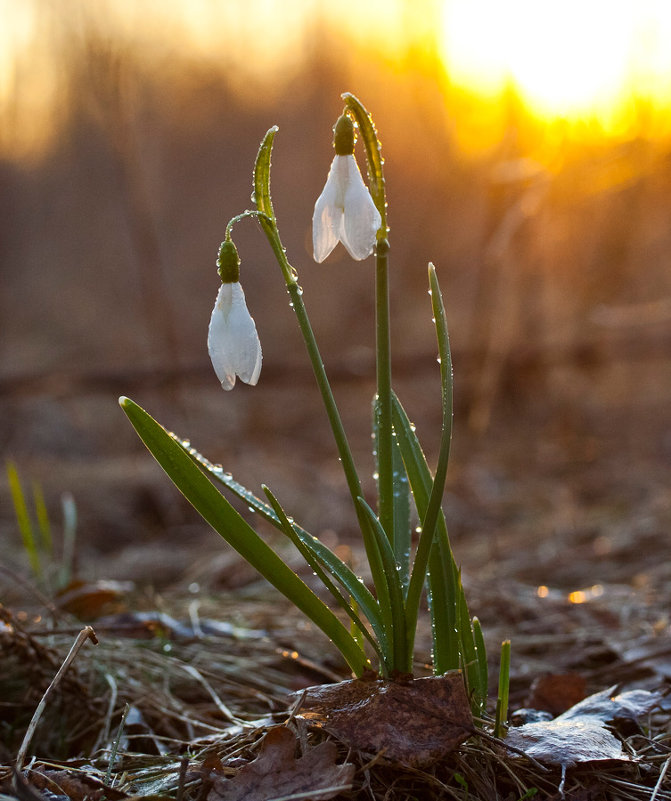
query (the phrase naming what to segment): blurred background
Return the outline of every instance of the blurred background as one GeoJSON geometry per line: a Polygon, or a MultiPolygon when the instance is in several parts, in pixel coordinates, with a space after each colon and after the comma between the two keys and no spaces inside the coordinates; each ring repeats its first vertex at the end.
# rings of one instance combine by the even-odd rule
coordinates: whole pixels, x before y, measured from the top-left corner
{"type": "MultiPolygon", "coordinates": [[[[432,458],[440,423],[439,383],[426,277],[427,262],[435,262],[448,310],[456,376],[456,431],[447,512],[457,541],[471,534],[462,556],[467,565],[501,564],[512,543],[546,543],[533,557],[533,583],[559,583],[556,558],[571,534],[584,545],[583,558],[600,561],[617,547],[630,547],[633,527],[657,544],[668,540],[671,425],[671,7],[663,0],[530,2],[520,0],[368,0],[0,0],[0,326],[0,451],[15,462],[25,482],[39,481],[56,520],[61,492],[72,491],[79,507],[79,552],[99,558],[97,572],[127,578],[149,568],[154,582],[172,579],[202,539],[210,553],[217,546],[152,462],[116,404],[125,393],[254,489],[264,480],[313,532],[344,540],[355,530],[347,494],[277,266],[256,223],[245,220],[235,230],[247,299],[265,350],[259,387],[221,392],[207,357],[205,333],[218,285],[215,260],[228,218],[250,206],[252,168],[259,143],[269,126],[277,124],[272,175],[273,199],[284,243],[297,270],[356,456],[366,476],[372,472],[369,432],[374,337],[372,260],[353,264],[340,246],[323,266],[311,261],[311,214],[332,159],[331,128],[342,109],[341,92],[354,92],[373,114],[381,138],[388,184],[395,384],[432,458]],[[170,555],[159,547],[169,535],[176,544],[170,555]]],[[[5,564],[22,562],[9,493],[2,484],[0,522],[5,564]]]]}

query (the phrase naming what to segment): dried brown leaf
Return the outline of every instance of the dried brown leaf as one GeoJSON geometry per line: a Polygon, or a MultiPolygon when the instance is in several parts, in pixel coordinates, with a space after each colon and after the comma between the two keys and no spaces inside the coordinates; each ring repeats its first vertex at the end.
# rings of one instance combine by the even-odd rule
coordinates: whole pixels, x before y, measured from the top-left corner
{"type": "Polygon", "coordinates": [[[383,752],[386,759],[416,767],[424,767],[436,762],[459,746],[473,731],[473,722],[461,672],[454,672],[441,676],[409,680],[355,680],[308,688],[298,715],[312,724],[323,727],[352,748],[373,753],[383,752]]]}
{"type": "Polygon", "coordinates": [[[208,801],[269,801],[290,796],[297,796],[306,801],[325,801],[350,788],[356,766],[347,763],[340,765],[335,764],[337,749],[335,743],[329,741],[312,748],[299,758],[295,758],[296,738],[287,727],[274,727],[266,735],[260,755],[254,760],[243,767],[233,779],[217,779],[207,797],[208,801]]]}
{"type": "Polygon", "coordinates": [[[641,690],[630,691],[619,695],[613,695],[615,687],[592,695],[581,701],[553,720],[528,723],[516,728],[510,729],[505,741],[508,745],[521,750],[529,756],[541,762],[561,766],[563,770],[581,763],[604,760],[617,760],[626,761],[630,758],[623,753],[620,741],[603,725],[607,722],[622,719],[634,719],[650,710],[659,700],[659,694],[641,690]]]}
{"type": "Polygon", "coordinates": [[[105,784],[93,776],[86,773],[46,768],[41,768],[27,772],[27,778],[30,785],[42,791],[47,791],[53,794],[66,796],[73,801],[118,801],[127,798],[126,794],[105,784]]]}
{"type": "Polygon", "coordinates": [[[90,582],[79,580],[74,580],[57,595],[56,602],[59,608],[71,614],[84,621],[97,620],[100,616],[116,610],[123,605],[128,594],[134,587],[133,583],[110,580],[101,580],[90,582]]]}
{"type": "Polygon", "coordinates": [[[535,679],[531,687],[530,695],[526,702],[526,706],[538,710],[544,710],[549,712],[554,716],[561,714],[586,697],[586,679],[578,673],[564,673],[562,674],[546,674],[535,679]]]}

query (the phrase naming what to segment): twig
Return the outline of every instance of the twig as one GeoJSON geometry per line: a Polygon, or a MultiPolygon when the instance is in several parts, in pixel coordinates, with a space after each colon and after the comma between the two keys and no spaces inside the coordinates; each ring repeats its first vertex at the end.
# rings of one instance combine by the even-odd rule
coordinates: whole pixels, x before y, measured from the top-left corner
{"type": "Polygon", "coordinates": [[[504,747],[507,750],[511,752],[524,757],[532,763],[536,768],[545,773],[549,772],[549,769],[523,750],[509,744],[503,739],[493,736],[482,730],[473,728],[471,734],[504,747]]]}
{"type": "Polygon", "coordinates": [[[660,773],[659,777],[652,794],[649,801],[655,801],[656,798],[660,790],[671,761],[671,758],[666,760],[660,773]]]}
{"type": "Polygon", "coordinates": [[[44,693],[33,715],[18,753],[16,764],[17,773],[21,772],[29,746],[46,706],[47,699],[60,681],[86,640],[90,639],[95,644],[99,643],[92,627],[87,626],[81,630],[61,666],[44,693]]]}
{"type": "Polygon", "coordinates": [[[180,762],[179,781],[175,801],[182,801],[184,793],[185,784],[190,761],[188,756],[184,756],[180,762]]]}
{"type": "Polygon", "coordinates": [[[121,739],[125,726],[126,719],[130,710],[130,704],[126,702],[122,715],[114,742],[113,741],[105,778],[105,784],[111,786],[113,768],[115,763],[121,739]]]}

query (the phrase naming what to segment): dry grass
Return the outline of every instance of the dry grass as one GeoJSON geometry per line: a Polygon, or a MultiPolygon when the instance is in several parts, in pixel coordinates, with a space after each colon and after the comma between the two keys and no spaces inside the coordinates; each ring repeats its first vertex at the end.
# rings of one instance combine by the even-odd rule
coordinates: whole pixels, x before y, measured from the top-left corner
{"type": "MultiPolygon", "coordinates": [[[[27,800],[27,795],[64,784],[69,798],[176,797],[184,800],[205,798],[214,776],[234,777],[241,766],[257,756],[268,727],[288,722],[295,729],[302,751],[327,737],[290,715],[290,691],[337,678],[341,668],[297,655],[293,647],[310,654],[312,636],[288,618],[286,608],[263,599],[244,601],[251,619],[273,633],[261,636],[262,628],[237,628],[235,637],[203,635],[195,618],[190,637],[187,626],[177,631],[155,624],[134,625],[133,636],[120,637],[103,618],[98,629],[99,644],[86,643],[58,686],[54,687],[28,748],[24,777],[31,786],[12,785],[12,764],[34,710],[73,643],[76,630],[63,621],[53,631],[40,624],[21,625],[7,609],[3,610],[4,627],[0,632],[0,647],[3,670],[0,680],[1,730],[6,756],[0,771],[5,793],[27,800]]],[[[553,798],[562,779],[559,772],[507,751],[485,728],[483,736],[471,738],[442,763],[427,771],[387,764],[382,755],[352,753],[339,744],[339,761],[346,759],[357,766],[353,789],[337,798],[376,801],[459,799],[553,798]]],[[[630,763],[590,763],[569,772],[564,789],[567,799],[651,799],[671,799],[671,784],[666,776],[670,753],[667,714],[660,714],[621,734],[630,763]]],[[[235,600],[231,600],[230,614],[235,614],[235,600]]]]}

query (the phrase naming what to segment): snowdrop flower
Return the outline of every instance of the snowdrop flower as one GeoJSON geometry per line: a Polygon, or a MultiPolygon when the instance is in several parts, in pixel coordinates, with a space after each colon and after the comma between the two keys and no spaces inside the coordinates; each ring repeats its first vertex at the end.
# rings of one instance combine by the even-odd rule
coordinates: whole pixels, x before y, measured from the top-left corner
{"type": "Polygon", "coordinates": [[[222,281],[211,317],[208,332],[208,350],[215,371],[224,390],[230,390],[234,387],[237,375],[243,382],[253,385],[257,384],[262,364],[262,350],[254,321],[248,311],[243,290],[239,282],[239,259],[234,243],[228,239],[221,245],[217,262],[219,267],[218,271],[222,281]]]}
{"type": "Polygon", "coordinates": [[[352,120],[346,115],[341,115],[335,127],[334,144],[336,153],[331,166],[324,189],[316,202],[313,217],[313,249],[315,261],[322,263],[340,240],[354,260],[363,260],[371,254],[375,245],[377,232],[381,225],[381,216],[364,182],[354,156],[354,130],[352,120]]]}

